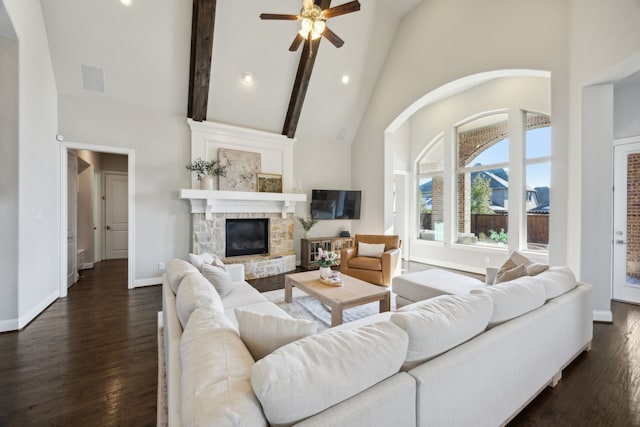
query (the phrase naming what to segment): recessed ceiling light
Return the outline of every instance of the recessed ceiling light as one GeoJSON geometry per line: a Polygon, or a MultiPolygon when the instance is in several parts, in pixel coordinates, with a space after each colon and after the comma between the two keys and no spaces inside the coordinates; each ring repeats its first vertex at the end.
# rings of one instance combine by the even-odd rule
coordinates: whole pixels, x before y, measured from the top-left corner
{"type": "Polygon", "coordinates": [[[243,83],[248,84],[248,85],[253,83],[254,79],[254,77],[252,73],[250,72],[245,72],[243,73],[242,74],[242,79],[243,83]]]}
{"type": "Polygon", "coordinates": [[[349,75],[345,74],[346,75],[343,75],[341,80],[344,85],[345,83],[345,85],[349,83],[350,79],[349,75]]]}
{"type": "Polygon", "coordinates": [[[130,6],[132,4],[132,0],[120,0],[121,3],[126,6],[130,6]]]}

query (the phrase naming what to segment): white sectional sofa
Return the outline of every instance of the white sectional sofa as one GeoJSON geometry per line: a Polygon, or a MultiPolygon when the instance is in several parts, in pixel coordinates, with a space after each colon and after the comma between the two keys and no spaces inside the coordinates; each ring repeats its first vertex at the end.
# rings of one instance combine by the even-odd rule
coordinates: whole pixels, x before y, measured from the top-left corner
{"type": "Polygon", "coordinates": [[[255,362],[239,335],[235,307],[288,319],[285,312],[267,300],[244,281],[241,265],[228,266],[233,279],[233,290],[224,297],[211,297],[197,270],[183,261],[171,260],[163,281],[163,315],[169,426],[257,426],[261,425],[340,426],[496,426],[505,424],[544,388],[557,383],[563,368],[590,345],[592,334],[591,286],[577,282],[569,270],[556,268],[544,273],[474,290],[468,295],[445,295],[408,305],[395,312],[379,314],[299,339],[281,347],[255,362]]]}

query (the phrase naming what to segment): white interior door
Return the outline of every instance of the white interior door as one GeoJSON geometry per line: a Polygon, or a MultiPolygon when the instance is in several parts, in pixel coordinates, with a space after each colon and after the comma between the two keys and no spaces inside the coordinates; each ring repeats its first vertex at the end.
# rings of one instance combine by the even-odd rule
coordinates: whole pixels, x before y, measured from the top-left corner
{"type": "Polygon", "coordinates": [[[640,138],[638,142],[615,146],[614,151],[614,219],[613,242],[613,299],[633,303],[640,304],[640,231],[637,227],[640,227],[640,138]]]}
{"type": "Polygon", "coordinates": [[[117,173],[105,173],[105,194],[104,198],[105,206],[105,250],[104,259],[128,258],[128,178],[127,174],[117,173]]]}
{"type": "Polygon", "coordinates": [[[77,256],[77,192],[78,168],[77,155],[73,151],[68,151],[67,156],[67,287],[73,285],[78,279],[77,256]]]}

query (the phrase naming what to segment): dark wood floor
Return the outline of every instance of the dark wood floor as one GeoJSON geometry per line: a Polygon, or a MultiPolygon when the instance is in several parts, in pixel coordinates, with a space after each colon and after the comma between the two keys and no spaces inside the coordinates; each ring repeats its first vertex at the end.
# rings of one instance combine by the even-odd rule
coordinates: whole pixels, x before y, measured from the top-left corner
{"type": "Polygon", "coordinates": [[[67,298],[58,300],[22,331],[0,334],[0,426],[151,426],[156,424],[157,374],[157,312],[161,310],[161,292],[159,286],[128,291],[127,286],[127,260],[98,262],[95,269],[82,271],[80,281],[71,287],[67,298]]]}
{"type": "MultiPolygon", "coordinates": [[[[156,423],[157,364],[156,329],[157,313],[161,308],[161,290],[159,286],[127,290],[126,261],[107,261],[96,265],[96,269],[83,271],[81,281],[71,288],[68,297],[57,301],[22,331],[0,334],[0,426],[150,426],[156,423]]],[[[581,356],[565,370],[563,378],[555,389],[548,388],[508,425],[515,426],[640,426],[640,307],[613,302],[614,324],[594,324],[593,351],[581,356]]],[[[281,289],[284,281],[282,276],[250,281],[258,288],[264,290],[281,289]]],[[[417,271],[427,267],[415,263],[405,265],[406,271],[417,271]]]]}

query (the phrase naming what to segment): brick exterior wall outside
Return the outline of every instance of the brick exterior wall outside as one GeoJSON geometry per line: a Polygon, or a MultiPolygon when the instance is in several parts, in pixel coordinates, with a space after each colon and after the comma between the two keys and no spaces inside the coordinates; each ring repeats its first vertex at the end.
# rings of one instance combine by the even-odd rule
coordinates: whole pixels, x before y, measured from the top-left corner
{"type": "Polygon", "coordinates": [[[443,176],[434,176],[432,179],[432,225],[436,222],[440,222],[444,221],[444,180],[443,176]]]}
{"type": "Polygon", "coordinates": [[[640,277],[640,181],[640,153],[628,155],[627,168],[627,236],[627,274],[636,277],[640,277]]]}

